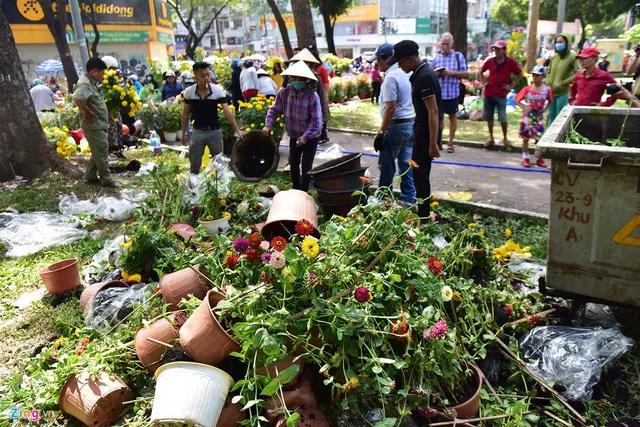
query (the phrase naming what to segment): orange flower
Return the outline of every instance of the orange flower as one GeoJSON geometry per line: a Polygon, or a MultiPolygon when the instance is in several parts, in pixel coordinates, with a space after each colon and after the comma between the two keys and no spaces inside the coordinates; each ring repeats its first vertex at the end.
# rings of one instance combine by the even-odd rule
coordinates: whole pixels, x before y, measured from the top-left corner
{"type": "Polygon", "coordinates": [[[410,159],[408,162],[409,166],[414,169],[418,169],[419,167],[419,166],[414,160],[410,159]]]}
{"type": "Polygon", "coordinates": [[[359,178],[363,185],[370,185],[371,183],[371,178],[366,176],[360,176],[359,178]]]}

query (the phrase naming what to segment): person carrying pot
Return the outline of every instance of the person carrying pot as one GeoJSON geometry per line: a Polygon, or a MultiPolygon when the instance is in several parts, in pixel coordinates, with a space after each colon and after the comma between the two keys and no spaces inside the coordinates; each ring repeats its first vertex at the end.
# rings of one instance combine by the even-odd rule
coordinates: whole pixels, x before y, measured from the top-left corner
{"type": "Polygon", "coordinates": [[[294,189],[308,191],[310,183],[310,178],[308,174],[312,167],[318,144],[318,139],[322,130],[322,115],[320,98],[315,90],[317,79],[312,70],[302,61],[297,61],[281,74],[290,78],[290,84],[282,89],[277,93],[275,101],[267,113],[264,127],[262,131],[265,135],[269,135],[275,122],[280,116],[284,116],[284,123],[286,131],[290,138],[289,160],[292,185],[294,189]]]}

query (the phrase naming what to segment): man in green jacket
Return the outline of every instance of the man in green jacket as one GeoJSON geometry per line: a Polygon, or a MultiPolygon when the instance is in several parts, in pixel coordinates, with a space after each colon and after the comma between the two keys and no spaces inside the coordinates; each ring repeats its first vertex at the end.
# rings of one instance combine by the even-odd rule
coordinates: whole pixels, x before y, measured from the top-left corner
{"type": "Polygon", "coordinates": [[[549,107],[547,119],[547,127],[551,124],[559,113],[568,103],[569,91],[570,85],[579,69],[579,65],[576,59],[575,53],[570,50],[568,37],[563,34],[558,34],[554,40],[554,49],[556,53],[552,58],[550,62],[547,78],[547,82],[550,86],[552,91],[553,99],[551,106],[549,107]]]}
{"type": "Polygon", "coordinates": [[[102,82],[107,65],[99,58],[93,57],[86,63],[86,73],[79,80],[73,98],[82,115],[82,128],[91,150],[91,155],[84,178],[87,183],[100,182],[102,186],[115,187],[116,185],[110,173],[108,165],[108,141],[107,137],[108,123],[108,110],[105,102],[98,88],[98,83],[102,82]]]}

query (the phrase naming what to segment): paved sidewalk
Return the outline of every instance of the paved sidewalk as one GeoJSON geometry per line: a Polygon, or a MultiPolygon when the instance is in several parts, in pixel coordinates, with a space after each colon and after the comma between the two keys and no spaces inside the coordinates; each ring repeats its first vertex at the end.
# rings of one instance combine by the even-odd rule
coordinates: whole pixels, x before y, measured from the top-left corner
{"type": "MultiPolygon", "coordinates": [[[[447,198],[449,192],[452,197],[465,197],[464,193],[471,193],[470,202],[482,203],[507,208],[533,212],[545,215],[549,214],[550,195],[549,191],[550,179],[549,169],[543,169],[534,167],[527,169],[520,166],[521,154],[518,152],[490,151],[467,147],[457,147],[456,152],[451,154],[443,152],[433,165],[431,175],[432,190],[438,198],[447,198]]],[[[363,152],[362,163],[369,168],[369,173],[376,183],[379,176],[378,157],[373,148],[373,136],[339,132],[329,132],[331,143],[320,146],[314,166],[327,161],[322,155],[322,151],[330,150],[337,145],[345,152],[363,152]]],[[[288,147],[281,146],[281,154],[284,161],[287,157],[288,147]]],[[[285,138],[283,144],[289,143],[285,138]]]]}

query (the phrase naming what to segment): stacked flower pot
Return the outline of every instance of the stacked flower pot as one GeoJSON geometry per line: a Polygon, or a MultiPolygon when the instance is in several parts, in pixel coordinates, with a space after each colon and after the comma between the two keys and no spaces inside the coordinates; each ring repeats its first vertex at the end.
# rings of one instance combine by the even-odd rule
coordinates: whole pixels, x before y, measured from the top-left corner
{"type": "Polygon", "coordinates": [[[363,196],[353,194],[354,192],[363,190],[364,186],[363,176],[367,168],[361,166],[361,153],[353,153],[322,164],[310,171],[309,174],[313,182],[318,194],[318,202],[326,216],[338,215],[342,216],[346,216],[352,208],[362,202],[363,196]]]}

